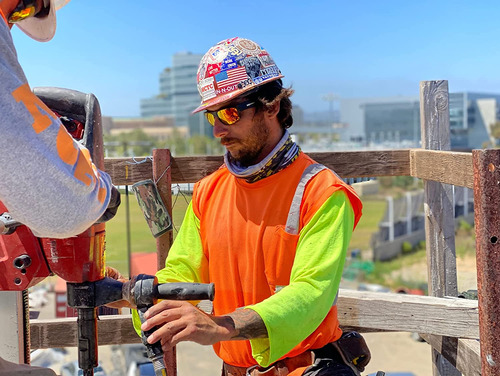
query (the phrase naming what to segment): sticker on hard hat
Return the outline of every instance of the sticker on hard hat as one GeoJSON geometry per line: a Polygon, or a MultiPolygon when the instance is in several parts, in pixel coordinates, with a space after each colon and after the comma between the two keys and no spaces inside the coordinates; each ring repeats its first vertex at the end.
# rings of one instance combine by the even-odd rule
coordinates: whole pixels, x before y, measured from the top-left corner
{"type": "Polygon", "coordinates": [[[245,67],[239,67],[234,69],[223,71],[219,73],[214,77],[217,83],[218,88],[223,88],[228,86],[237,84],[243,80],[247,79],[247,72],[245,67]]]}
{"type": "Polygon", "coordinates": [[[238,47],[245,53],[250,54],[254,54],[259,51],[259,46],[254,42],[250,40],[246,39],[240,39],[236,41],[236,47],[238,47]]]}
{"type": "Polygon", "coordinates": [[[207,67],[207,75],[205,76],[213,76],[221,71],[221,69],[220,65],[216,64],[209,64],[207,67]]]}
{"type": "Polygon", "coordinates": [[[203,100],[207,100],[212,98],[216,96],[214,82],[214,77],[210,77],[201,81],[200,80],[199,87],[198,85],[201,97],[202,96],[203,100]]]}
{"type": "Polygon", "coordinates": [[[223,50],[222,47],[216,46],[210,53],[209,57],[212,63],[218,63],[222,62],[227,55],[227,51],[223,50]]]}
{"type": "Polygon", "coordinates": [[[239,67],[238,66],[237,59],[236,61],[235,57],[227,57],[223,62],[221,65],[221,70],[227,70],[235,68],[239,67]]]}
{"type": "Polygon", "coordinates": [[[262,65],[266,67],[270,66],[275,65],[275,63],[274,61],[267,52],[264,54],[262,54],[258,56],[259,60],[261,61],[262,65]]]}

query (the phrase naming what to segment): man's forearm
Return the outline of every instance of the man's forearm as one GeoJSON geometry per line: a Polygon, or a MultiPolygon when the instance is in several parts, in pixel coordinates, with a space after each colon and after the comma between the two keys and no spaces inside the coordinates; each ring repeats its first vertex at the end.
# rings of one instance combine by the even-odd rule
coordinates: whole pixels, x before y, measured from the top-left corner
{"type": "Polygon", "coordinates": [[[233,340],[246,340],[256,338],[267,338],[268,336],[267,329],[260,315],[251,309],[239,309],[231,313],[220,318],[224,326],[229,327],[232,333],[231,338],[233,340]]]}

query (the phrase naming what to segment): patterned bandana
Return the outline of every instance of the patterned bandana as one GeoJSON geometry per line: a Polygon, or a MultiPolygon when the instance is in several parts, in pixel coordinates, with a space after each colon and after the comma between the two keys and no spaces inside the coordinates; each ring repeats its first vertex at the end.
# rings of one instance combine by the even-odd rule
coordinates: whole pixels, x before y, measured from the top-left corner
{"type": "Polygon", "coordinates": [[[255,165],[244,167],[240,166],[230,155],[226,150],[224,158],[225,164],[231,173],[238,178],[243,178],[249,183],[253,183],[258,181],[282,170],[296,160],[301,151],[300,147],[292,141],[289,132],[285,130],[285,132],[282,138],[272,151],[262,161],[255,165]]]}

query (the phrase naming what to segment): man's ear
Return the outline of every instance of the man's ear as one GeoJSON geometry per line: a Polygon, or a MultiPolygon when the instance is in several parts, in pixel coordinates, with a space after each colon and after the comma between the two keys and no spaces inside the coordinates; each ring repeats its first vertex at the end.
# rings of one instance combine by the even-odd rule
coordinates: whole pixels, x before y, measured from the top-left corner
{"type": "Polygon", "coordinates": [[[280,101],[278,101],[266,110],[266,115],[271,118],[276,117],[278,114],[280,110],[280,101]]]}

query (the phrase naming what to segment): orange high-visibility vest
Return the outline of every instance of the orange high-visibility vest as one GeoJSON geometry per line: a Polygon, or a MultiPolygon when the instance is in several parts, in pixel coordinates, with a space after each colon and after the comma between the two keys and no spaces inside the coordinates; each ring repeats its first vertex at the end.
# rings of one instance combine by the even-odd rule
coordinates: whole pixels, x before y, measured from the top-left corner
{"type": "MultiPolygon", "coordinates": [[[[361,203],[354,190],[343,182],[335,173],[326,169],[316,174],[305,186],[299,214],[298,233],[294,234],[285,231],[289,210],[303,171],[315,162],[302,152],[298,159],[285,169],[271,176],[251,184],[235,177],[225,168],[220,169],[208,177],[198,182],[193,195],[193,211],[200,220],[200,227],[203,250],[209,262],[209,270],[210,282],[214,282],[216,287],[216,297],[214,303],[214,314],[221,315],[232,312],[238,308],[261,302],[277,292],[279,288],[288,285],[300,231],[327,199],[336,191],[342,190],[347,194],[353,209],[356,226],[361,214],[361,203]]],[[[326,317],[317,329],[288,353],[284,357],[292,357],[308,349],[319,348],[339,338],[342,333],[338,323],[336,306],[332,306],[326,317]]],[[[224,341],[213,345],[217,355],[229,364],[245,367],[255,365],[249,341],[224,341]]]]}

